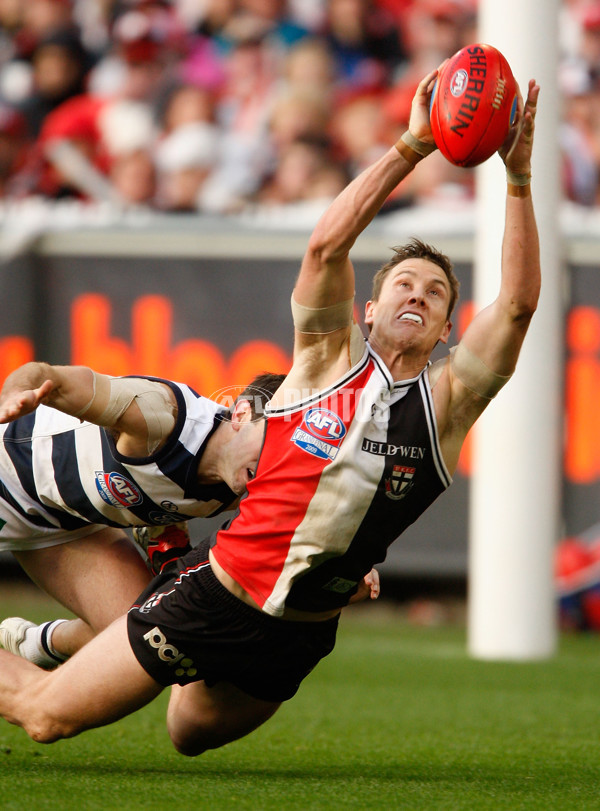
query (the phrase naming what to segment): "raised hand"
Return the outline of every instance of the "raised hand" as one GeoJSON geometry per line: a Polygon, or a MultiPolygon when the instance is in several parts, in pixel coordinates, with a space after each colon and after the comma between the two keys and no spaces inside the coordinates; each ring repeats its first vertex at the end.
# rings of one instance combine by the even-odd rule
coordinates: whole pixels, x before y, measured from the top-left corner
{"type": "Polygon", "coordinates": [[[432,91],[439,72],[445,63],[443,63],[436,70],[432,71],[423,78],[418,86],[412,101],[410,118],[409,123],[409,132],[416,138],[425,143],[435,144],[431,128],[429,111],[432,91]]]}
{"type": "Polygon", "coordinates": [[[44,400],[54,388],[54,384],[52,380],[46,380],[38,388],[20,390],[12,387],[5,391],[6,385],[0,393],[0,423],[7,423],[33,412],[44,400]]]}
{"type": "Polygon", "coordinates": [[[540,87],[533,79],[529,81],[527,98],[524,105],[521,95],[519,98],[518,114],[516,120],[499,152],[509,172],[518,177],[530,175],[531,169],[531,159],[533,144],[537,103],[540,87]]]}

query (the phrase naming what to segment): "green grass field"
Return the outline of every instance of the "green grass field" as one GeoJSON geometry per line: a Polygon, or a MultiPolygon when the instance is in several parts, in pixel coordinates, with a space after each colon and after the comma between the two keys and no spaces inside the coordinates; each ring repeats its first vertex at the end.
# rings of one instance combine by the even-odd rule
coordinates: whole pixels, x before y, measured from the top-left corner
{"type": "MultiPolygon", "coordinates": [[[[466,656],[464,628],[417,628],[408,624],[391,608],[375,606],[351,608],[342,624],[336,651],[312,673],[297,696],[262,728],[245,739],[196,759],[186,759],[172,750],[164,728],[166,692],[150,706],[112,726],[48,746],[32,743],[22,731],[0,721],[0,809],[200,809],[265,811],[271,809],[517,809],[600,809],[600,638],[587,636],[562,638],[559,653],[552,661],[522,664],[475,662],[466,656]]],[[[32,598],[25,586],[21,596],[0,589],[0,611],[40,619],[60,614],[56,607],[32,598]]]]}

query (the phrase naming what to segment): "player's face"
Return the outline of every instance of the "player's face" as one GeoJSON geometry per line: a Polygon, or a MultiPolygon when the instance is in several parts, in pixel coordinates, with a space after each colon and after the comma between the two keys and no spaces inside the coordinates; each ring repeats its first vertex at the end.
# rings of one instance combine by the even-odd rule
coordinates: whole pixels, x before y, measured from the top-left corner
{"type": "Polygon", "coordinates": [[[233,416],[232,424],[234,434],[228,448],[228,469],[224,477],[228,485],[237,495],[241,495],[246,491],[248,483],[254,476],[264,437],[265,422],[263,418],[252,419],[251,413],[249,409],[233,416]]]}
{"type": "Polygon", "coordinates": [[[371,339],[381,346],[402,349],[413,347],[429,354],[438,341],[447,342],[451,326],[447,316],[450,297],[450,286],[444,271],[437,265],[424,258],[404,260],[391,270],[385,279],[378,300],[367,302],[365,322],[371,325],[371,339]]]}

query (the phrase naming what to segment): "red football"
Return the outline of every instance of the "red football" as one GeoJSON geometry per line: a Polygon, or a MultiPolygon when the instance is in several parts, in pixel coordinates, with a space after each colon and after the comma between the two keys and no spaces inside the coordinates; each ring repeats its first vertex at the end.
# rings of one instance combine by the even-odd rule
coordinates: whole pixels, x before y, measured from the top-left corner
{"type": "Polygon", "coordinates": [[[431,127],[435,142],[442,154],[453,164],[466,167],[478,165],[486,160],[499,149],[506,137],[517,112],[517,85],[507,60],[496,48],[486,44],[473,44],[463,48],[450,58],[439,74],[432,95],[430,110],[431,127]]]}

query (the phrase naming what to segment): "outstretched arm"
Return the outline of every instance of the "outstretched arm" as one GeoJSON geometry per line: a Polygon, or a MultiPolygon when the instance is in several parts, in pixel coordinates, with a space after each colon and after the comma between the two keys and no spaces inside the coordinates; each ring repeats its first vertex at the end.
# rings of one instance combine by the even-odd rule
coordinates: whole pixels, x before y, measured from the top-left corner
{"type": "MultiPolygon", "coordinates": [[[[534,120],[540,87],[532,80],[529,84],[525,106],[520,98],[520,114],[515,130],[507,140],[512,145],[509,151],[506,146],[499,151],[507,170],[507,190],[504,234],[502,248],[500,291],[496,300],[476,315],[460,342],[494,374],[507,377],[514,371],[522,344],[538,302],[541,284],[539,239],[530,188],[531,162],[534,133],[534,120]]],[[[455,375],[452,382],[453,395],[470,397],[455,375]]],[[[485,401],[474,401],[474,408],[480,412],[485,406],[485,401]]]]}
{"type": "Polygon", "coordinates": [[[412,105],[407,142],[402,139],[376,162],[365,170],[341,192],[318,222],[310,239],[294,292],[294,298],[300,304],[308,307],[323,308],[352,298],[354,294],[354,272],[349,257],[349,253],[356,239],[377,214],[393,190],[412,170],[425,154],[435,149],[429,121],[429,101],[438,70],[427,74],[418,86],[412,105]]]}
{"type": "Polygon", "coordinates": [[[317,224],[310,238],[293,294],[295,332],[293,369],[287,381],[288,388],[311,386],[319,389],[345,372],[362,349],[362,336],[352,333],[352,307],[355,289],[354,269],[348,255],[356,239],[373,219],[397,185],[408,175],[419,161],[436,149],[430,125],[429,104],[438,69],[428,74],[420,83],[413,99],[408,130],[394,147],[352,181],[332,203],[317,224]]]}
{"type": "Polygon", "coordinates": [[[103,426],[118,434],[119,451],[128,455],[144,456],[153,452],[172,430],[176,408],[174,395],[168,386],[158,382],[135,378],[112,378],[82,366],[55,366],[40,362],[31,362],[19,368],[7,377],[0,393],[0,423],[9,422],[32,412],[42,403],[68,414],[103,426]]]}
{"type": "Polygon", "coordinates": [[[33,412],[42,402],[77,417],[94,397],[94,376],[92,370],[85,367],[52,366],[41,362],[30,362],[18,368],[7,377],[0,393],[0,423],[6,423],[33,412]]]}

